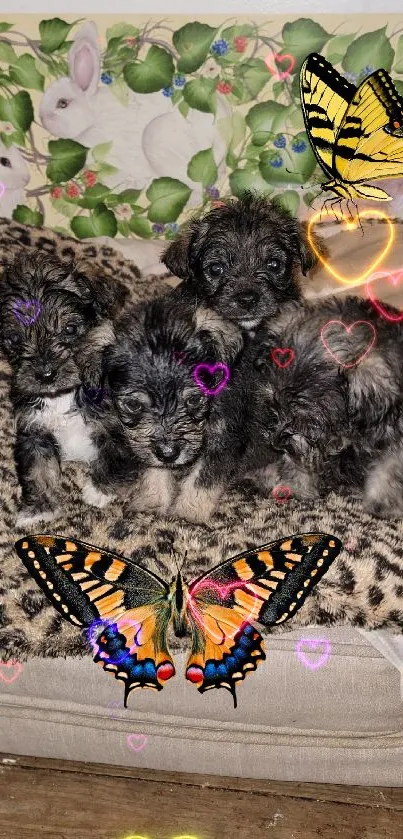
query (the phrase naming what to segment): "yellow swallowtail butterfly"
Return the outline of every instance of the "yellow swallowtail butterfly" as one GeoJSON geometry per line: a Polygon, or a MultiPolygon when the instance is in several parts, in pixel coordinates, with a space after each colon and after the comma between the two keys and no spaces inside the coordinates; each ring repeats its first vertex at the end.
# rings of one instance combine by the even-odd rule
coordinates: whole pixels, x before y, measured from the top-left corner
{"type": "Polygon", "coordinates": [[[398,94],[388,73],[382,69],[377,70],[364,80],[357,88],[340,75],[326,59],[313,52],[304,61],[300,74],[301,101],[307,133],[317,160],[329,179],[321,188],[327,191],[332,191],[341,197],[354,200],[361,199],[390,200],[390,195],[379,187],[371,185],[368,181],[403,177],[403,98],[398,94]]]}

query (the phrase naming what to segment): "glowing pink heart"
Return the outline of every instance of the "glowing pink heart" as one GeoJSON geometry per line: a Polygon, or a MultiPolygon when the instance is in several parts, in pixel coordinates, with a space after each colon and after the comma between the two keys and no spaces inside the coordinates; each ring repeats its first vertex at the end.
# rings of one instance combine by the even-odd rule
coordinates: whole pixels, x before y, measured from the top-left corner
{"type": "Polygon", "coordinates": [[[271,357],[273,361],[279,368],[284,369],[290,365],[295,359],[295,353],[294,349],[290,348],[276,348],[271,350],[271,357]]]}
{"type": "Polygon", "coordinates": [[[395,287],[403,276],[403,270],[395,272],[385,270],[383,271],[376,272],[369,277],[366,284],[367,294],[372,304],[382,317],[391,322],[399,322],[403,320],[403,312],[399,312],[397,315],[389,312],[383,307],[382,303],[373,296],[372,284],[374,280],[382,278],[389,278],[389,279],[395,287]]]}
{"type": "Polygon", "coordinates": [[[322,342],[326,350],[340,366],[347,369],[358,365],[370,352],[375,341],[376,335],[376,330],[372,324],[364,320],[356,321],[349,326],[346,326],[342,321],[336,320],[332,320],[325,324],[322,328],[320,333],[322,342]],[[346,332],[350,334],[357,325],[362,324],[366,325],[372,334],[372,338],[369,341],[366,350],[361,355],[357,357],[350,363],[344,363],[329,347],[324,334],[327,329],[333,324],[337,324],[339,326],[346,332]]]}
{"type": "Polygon", "coordinates": [[[0,201],[3,196],[6,190],[5,184],[2,182],[0,182],[0,201]]]}
{"type": "Polygon", "coordinates": [[[202,363],[196,366],[193,371],[193,376],[197,385],[205,396],[214,396],[219,394],[224,389],[228,382],[230,377],[230,370],[228,366],[220,361],[212,365],[204,363],[202,363]],[[221,371],[223,374],[223,379],[213,388],[208,388],[201,378],[202,373],[207,373],[210,377],[221,371]]]}
{"type": "Polygon", "coordinates": [[[127,738],[127,744],[133,751],[138,752],[144,749],[147,743],[147,737],[143,734],[130,734],[127,738]]]}
{"type": "Polygon", "coordinates": [[[277,486],[272,490],[272,494],[278,504],[287,502],[292,496],[292,490],[287,486],[277,486]]]}
{"type": "Polygon", "coordinates": [[[331,652],[331,643],[326,639],[313,639],[301,638],[297,643],[295,647],[296,653],[299,660],[305,667],[313,670],[317,670],[323,666],[329,659],[331,652]],[[321,653],[317,659],[308,658],[306,653],[303,648],[304,648],[314,654],[321,653]]]}
{"type": "Polygon", "coordinates": [[[295,57],[290,54],[281,54],[274,53],[271,55],[267,56],[264,60],[269,72],[279,80],[282,80],[290,76],[295,66],[296,62],[295,57]],[[283,62],[288,60],[289,64],[287,69],[281,72],[276,65],[284,63],[283,62]]]}
{"type": "Polygon", "coordinates": [[[0,662],[0,679],[7,684],[11,684],[13,682],[17,680],[21,673],[23,668],[21,663],[14,661],[9,661],[7,662],[0,662]],[[3,671],[7,670],[8,674],[3,671]]]}

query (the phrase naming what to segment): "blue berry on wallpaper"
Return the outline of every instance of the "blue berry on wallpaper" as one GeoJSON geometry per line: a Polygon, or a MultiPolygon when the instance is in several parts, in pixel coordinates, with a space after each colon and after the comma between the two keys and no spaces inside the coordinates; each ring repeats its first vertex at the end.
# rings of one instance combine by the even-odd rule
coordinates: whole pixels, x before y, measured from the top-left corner
{"type": "Polygon", "coordinates": [[[300,139],[295,139],[293,142],[291,147],[293,152],[297,153],[301,153],[305,151],[307,147],[307,145],[305,141],[300,139]]]}
{"type": "Polygon", "coordinates": [[[104,72],[101,76],[101,82],[104,84],[109,85],[112,83],[113,79],[113,78],[110,73],[104,72]]]}
{"type": "Polygon", "coordinates": [[[219,39],[212,44],[211,51],[212,52],[219,56],[223,56],[228,52],[229,48],[229,43],[223,39],[219,39]]]}
{"type": "Polygon", "coordinates": [[[274,141],[273,140],[273,145],[277,148],[281,149],[286,147],[286,138],[282,135],[278,135],[274,141]]]}
{"type": "Polygon", "coordinates": [[[207,187],[205,191],[206,191],[206,193],[211,199],[215,200],[219,199],[220,195],[220,194],[219,190],[215,187],[207,187]]]}
{"type": "Polygon", "coordinates": [[[173,88],[169,86],[162,89],[162,92],[164,96],[169,98],[173,96],[173,88]]]}
{"type": "Polygon", "coordinates": [[[185,76],[181,75],[176,75],[174,78],[174,86],[178,88],[181,88],[185,86],[186,80],[185,76]]]}
{"type": "Polygon", "coordinates": [[[280,155],[273,157],[270,161],[270,166],[274,168],[281,168],[283,165],[283,161],[280,155]]]}
{"type": "Polygon", "coordinates": [[[375,69],[375,68],[370,65],[366,65],[360,72],[358,77],[360,81],[362,81],[373,73],[374,73],[375,69]]]}
{"type": "Polygon", "coordinates": [[[357,83],[358,76],[357,75],[352,73],[347,72],[343,74],[342,74],[345,79],[352,84],[356,85],[357,83]]]}
{"type": "Polygon", "coordinates": [[[178,232],[180,228],[178,223],[174,222],[173,223],[169,223],[167,224],[167,228],[172,232],[178,232]]]}
{"type": "Polygon", "coordinates": [[[154,223],[152,226],[152,231],[155,233],[159,234],[164,233],[165,229],[165,225],[160,223],[154,223]]]}

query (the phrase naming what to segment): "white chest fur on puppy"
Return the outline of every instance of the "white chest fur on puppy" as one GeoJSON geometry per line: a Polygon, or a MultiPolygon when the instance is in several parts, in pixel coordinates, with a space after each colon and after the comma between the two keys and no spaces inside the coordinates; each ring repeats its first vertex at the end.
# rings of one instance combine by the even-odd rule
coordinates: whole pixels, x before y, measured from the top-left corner
{"type": "Polygon", "coordinates": [[[39,410],[35,410],[31,415],[30,419],[36,424],[52,433],[56,438],[60,451],[61,459],[86,462],[92,461],[96,455],[96,449],[91,438],[90,425],[85,422],[75,399],[75,391],[73,390],[61,396],[43,398],[43,407],[39,410]]]}

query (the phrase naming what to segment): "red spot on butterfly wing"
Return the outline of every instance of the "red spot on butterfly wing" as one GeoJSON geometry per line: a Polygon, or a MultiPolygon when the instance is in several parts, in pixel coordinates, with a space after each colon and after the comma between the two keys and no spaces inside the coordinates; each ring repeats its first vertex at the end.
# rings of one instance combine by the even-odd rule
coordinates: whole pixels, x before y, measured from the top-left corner
{"type": "Polygon", "coordinates": [[[175,669],[173,665],[169,662],[162,662],[157,668],[157,677],[163,681],[167,681],[175,675],[175,669]]]}
{"type": "Polygon", "coordinates": [[[197,666],[190,666],[186,672],[186,679],[193,683],[197,684],[203,681],[204,677],[204,673],[203,669],[197,666]]]}

